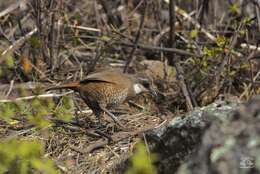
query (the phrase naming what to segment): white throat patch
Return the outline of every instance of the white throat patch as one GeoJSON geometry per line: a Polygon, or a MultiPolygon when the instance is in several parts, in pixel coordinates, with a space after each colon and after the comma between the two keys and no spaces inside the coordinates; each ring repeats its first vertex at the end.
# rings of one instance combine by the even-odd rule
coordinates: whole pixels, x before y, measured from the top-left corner
{"type": "Polygon", "coordinates": [[[133,85],[135,93],[138,94],[142,92],[143,92],[142,86],[139,84],[134,84],[134,87],[133,85]]]}

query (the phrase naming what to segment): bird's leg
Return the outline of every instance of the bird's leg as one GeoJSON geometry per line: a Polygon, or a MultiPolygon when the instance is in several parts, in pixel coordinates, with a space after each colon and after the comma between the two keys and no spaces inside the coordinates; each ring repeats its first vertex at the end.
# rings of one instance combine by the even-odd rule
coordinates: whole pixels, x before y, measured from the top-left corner
{"type": "Polygon", "coordinates": [[[114,122],[118,124],[121,128],[125,128],[125,126],[123,126],[116,116],[113,114],[107,109],[103,106],[100,106],[101,110],[105,112],[109,117],[113,119],[114,122]]]}
{"type": "MultiPolygon", "coordinates": [[[[75,120],[78,125],[80,125],[79,116],[77,110],[75,113],[75,120]]],[[[80,113],[82,112],[82,111],[77,102],[74,101],[75,106],[80,113]]]]}
{"type": "Polygon", "coordinates": [[[103,113],[103,111],[96,111],[95,114],[96,117],[98,122],[97,124],[97,128],[103,128],[104,126],[101,121],[101,117],[103,113]]]}

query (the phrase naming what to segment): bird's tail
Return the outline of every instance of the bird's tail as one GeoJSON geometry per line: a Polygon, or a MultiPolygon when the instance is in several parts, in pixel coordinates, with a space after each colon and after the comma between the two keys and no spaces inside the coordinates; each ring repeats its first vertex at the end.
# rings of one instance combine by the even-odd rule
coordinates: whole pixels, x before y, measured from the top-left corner
{"type": "Polygon", "coordinates": [[[57,86],[50,87],[45,89],[45,91],[55,90],[60,89],[68,89],[77,90],[78,86],[79,88],[79,83],[81,82],[72,82],[70,83],[57,86]]]}

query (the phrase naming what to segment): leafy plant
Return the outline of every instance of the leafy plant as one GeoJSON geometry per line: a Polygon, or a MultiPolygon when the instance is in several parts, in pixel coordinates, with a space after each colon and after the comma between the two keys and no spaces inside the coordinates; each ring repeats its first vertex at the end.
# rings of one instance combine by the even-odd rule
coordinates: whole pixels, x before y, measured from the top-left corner
{"type": "Polygon", "coordinates": [[[135,154],[131,157],[132,167],[125,173],[128,174],[155,174],[156,172],[156,170],[152,163],[155,159],[155,155],[153,154],[148,154],[146,147],[144,144],[145,143],[138,143],[136,146],[136,150],[135,154]]]}
{"type": "Polygon", "coordinates": [[[0,173],[6,173],[4,172],[21,174],[34,173],[36,173],[32,171],[37,171],[51,174],[55,174],[59,172],[55,169],[55,168],[52,161],[48,159],[44,158],[42,158],[44,150],[43,146],[39,141],[35,140],[30,141],[13,139],[11,140],[5,141],[0,143],[0,173]]]}
{"type": "MultiPolygon", "coordinates": [[[[35,138],[31,140],[26,140],[18,138],[6,139],[4,137],[0,143],[0,173],[18,173],[20,174],[35,173],[35,171],[42,173],[46,173],[50,174],[59,173],[50,159],[43,157],[44,153],[44,147],[43,143],[35,138]]],[[[45,128],[50,125],[50,121],[45,118],[46,115],[53,113],[59,118],[64,119],[67,121],[71,119],[71,101],[67,97],[63,101],[64,105],[59,105],[56,107],[52,100],[43,100],[36,98],[31,101],[21,101],[16,103],[12,102],[8,103],[2,103],[0,106],[0,119],[4,121],[7,125],[14,126],[20,123],[18,118],[18,122],[16,119],[17,116],[21,117],[22,116],[27,119],[29,123],[34,125],[37,129],[45,128]]]]}

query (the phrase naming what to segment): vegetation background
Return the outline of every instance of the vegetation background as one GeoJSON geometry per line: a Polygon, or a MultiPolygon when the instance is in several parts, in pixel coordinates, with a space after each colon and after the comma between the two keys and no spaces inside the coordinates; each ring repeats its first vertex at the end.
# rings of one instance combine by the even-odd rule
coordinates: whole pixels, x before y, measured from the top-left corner
{"type": "MultiPolygon", "coordinates": [[[[245,101],[260,93],[259,77],[260,73],[259,63],[260,51],[259,45],[260,31],[260,2],[256,0],[220,0],[216,1],[204,0],[99,0],[0,0],[0,136],[0,173],[69,173],[96,172],[100,173],[110,171],[133,152],[134,146],[142,137],[145,141],[144,132],[153,128],[168,120],[199,107],[207,105],[217,100],[245,101]],[[145,73],[151,77],[158,91],[159,97],[157,102],[148,96],[140,96],[131,104],[127,104],[122,107],[122,121],[134,131],[126,133],[116,129],[115,125],[110,125],[106,133],[114,140],[112,144],[101,132],[96,132],[92,126],[95,118],[78,97],[70,92],[48,94],[43,89],[47,87],[59,83],[83,79],[91,72],[105,68],[123,69],[127,73],[145,73]],[[79,120],[80,125],[75,125],[75,118],[79,120]]],[[[151,163],[151,158],[146,146],[138,145],[137,154],[133,158],[132,166],[127,173],[151,173],[155,171],[151,163]]]]}

